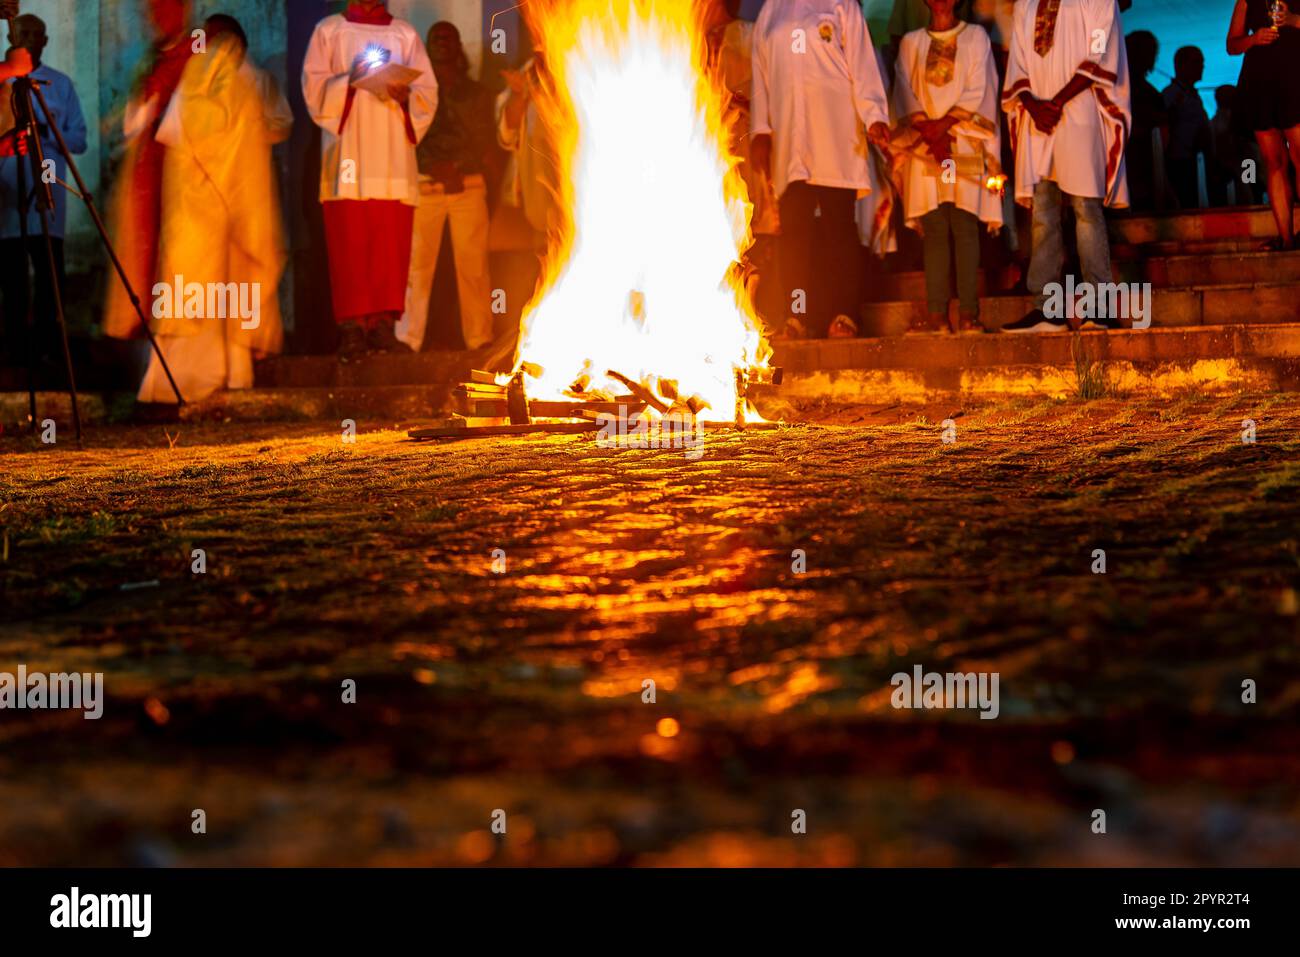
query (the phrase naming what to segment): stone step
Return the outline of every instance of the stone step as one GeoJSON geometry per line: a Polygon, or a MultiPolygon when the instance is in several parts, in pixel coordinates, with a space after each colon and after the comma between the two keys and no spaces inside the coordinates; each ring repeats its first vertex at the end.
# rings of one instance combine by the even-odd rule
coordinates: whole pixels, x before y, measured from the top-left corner
{"type": "MultiPolygon", "coordinates": [[[[425,385],[352,386],[312,388],[261,388],[219,392],[199,402],[191,402],[181,409],[178,417],[184,422],[326,422],[340,426],[347,419],[371,428],[392,427],[429,418],[451,406],[453,383],[437,383],[425,385]]],[[[13,436],[25,434],[29,406],[26,392],[0,391],[0,435],[13,436]]],[[[101,425],[105,422],[129,418],[129,409],[109,404],[101,394],[78,391],[79,409],[84,426],[101,425]]],[[[58,423],[62,435],[71,422],[70,399],[65,392],[37,392],[38,422],[51,417],[58,423]]],[[[160,415],[155,408],[150,415],[160,415]]]]}
{"type": "MultiPolygon", "coordinates": [[[[1300,304],[1293,283],[1248,283],[1186,286],[1153,290],[1151,317],[1153,327],[1173,327],[1267,323],[1292,323],[1300,321],[1300,304]]],[[[861,309],[861,334],[869,337],[896,336],[908,331],[930,329],[925,302],[923,298],[916,300],[867,303],[861,309]]],[[[1033,299],[1027,296],[995,296],[980,298],[981,319],[988,326],[1000,327],[1021,317],[1033,307],[1033,299]]],[[[952,301],[949,308],[955,311],[958,305],[952,301]]]]}
{"type": "Polygon", "coordinates": [[[883,338],[795,340],[775,341],[773,364],[782,367],[787,376],[855,369],[909,370],[916,369],[953,369],[1073,363],[1074,352],[1082,343],[1096,361],[1125,361],[1140,362],[1238,358],[1283,359],[1300,363],[1300,324],[1245,324],[1161,329],[1011,334],[922,332],[883,338]]]}
{"type": "Polygon", "coordinates": [[[757,389],[757,407],[769,418],[782,417],[784,408],[825,401],[911,402],[954,396],[1035,396],[1095,398],[1106,395],[1178,396],[1189,392],[1222,394],[1256,390],[1264,392],[1300,390],[1300,325],[1232,325],[1102,332],[1017,334],[918,333],[888,338],[778,342],[772,361],[786,372],[781,386],[757,389]]]}
{"type": "Polygon", "coordinates": [[[1217,285],[1264,284],[1268,285],[1300,282],[1300,251],[1277,252],[1256,251],[1191,255],[1154,256],[1142,261],[1118,261],[1115,271],[1117,280],[1128,282],[1150,282],[1157,288],[1186,287],[1203,287],[1217,285]]]}
{"type": "MultiPolygon", "coordinates": [[[[1212,240],[1268,239],[1276,236],[1276,228],[1270,207],[1259,205],[1156,214],[1139,214],[1119,213],[1108,216],[1109,232],[1113,243],[1139,245],[1166,242],[1188,242],[1212,240]]],[[[1293,218],[1300,208],[1293,210],[1293,218]]]]}
{"type": "MultiPolygon", "coordinates": [[[[1280,325],[1245,324],[1105,332],[1029,334],[919,333],[887,338],[777,342],[773,361],[786,372],[781,386],[755,389],[759,410],[769,418],[784,418],[789,409],[823,400],[918,401],[943,396],[1076,395],[1102,387],[1110,394],[1174,395],[1191,390],[1210,392],[1300,390],[1300,323],[1280,325]]],[[[330,431],[341,429],[345,419],[355,421],[358,431],[409,427],[438,417],[450,407],[452,382],[405,385],[267,388],[221,393],[184,409],[183,421],[308,422],[330,431]]],[[[22,438],[28,398],[21,392],[0,393],[0,421],[5,439],[22,438]]],[[[58,421],[60,442],[69,437],[70,419],[67,395],[45,391],[38,396],[41,417],[58,421]]],[[[88,429],[100,428],[111,414],[100,395],[81,395],[82,418],[88,429]]],[[[374,359],[376,369],[394,363],[392,357],[374,359]]]]}
{"type": "MultiPolygon", "coordinates": [[[[1230,251],[1195,255],[1158,255],[1143,259],[1114,260],[1113,266],[1114,280],[1124,282],[1150,282],[1156,289],[1251,283],[1277,284],[1300,281],[1300,252],[1230,251]]],[[[871,291],[875,301],[924,301],[926,292],[924,271],[917,270],[881,275],[873,278],[871,291]]],[[[988,295],[989,273],[980,271],[980,296],[988,295]]]]}
{"type": "Polygon", "coordinates": [[[1272,237],[1258,238],[1230,238],[1187,240],[1165,240],[1135,244],[1111,239],[1110,248],[1113,262],[1125,262],[1163,256],[1168,257],[1210,255],[1227,255],[1270,251],[1269,242],[1272,237]]]}
{"type": "Polygon", "coordinates": [[[375,386],[338,386],[327,388],[262,388],[221,392],[186,409],[181,418],[189,420],[214,421],[284,421],[311,420],[368,422],[372,428],[381,420],[392,426],[398,423],[427,418],[451,406],[453,385],[450,381],[437,383],[375,386]]]}
{"type": "Polygon", "coordinates": [[[366,356],[345,363],[335,356],[280,356],[256,362],[255,379],[257,387],[276,388],[369,387],[446,382],[460,382],[468,380],[478,354],[464,351],[438,351],[416,353],[366,356]]]}

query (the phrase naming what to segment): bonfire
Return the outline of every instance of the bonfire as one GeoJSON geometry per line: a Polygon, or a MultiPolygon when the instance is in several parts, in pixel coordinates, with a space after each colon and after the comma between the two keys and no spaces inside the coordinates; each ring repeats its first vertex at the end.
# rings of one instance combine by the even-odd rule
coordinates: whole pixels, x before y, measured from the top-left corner
{"type": "Polygon", "coordinates": [[[552,84],[536,105],[552,136],[558,163],[559,218],[550,241],[537,291],[525,309],[515,368],[530,401],[612,400],[631,393],[650,409],[685,408],[711,419],[757,418],[746,397],[746,385],[767,368],[768,352],[738,265],[750,243],[750,202],[730,148],[727,92],[707,58],[702,4],[688,0],[531,0],[523,9],[545,53],[552,84]]]}

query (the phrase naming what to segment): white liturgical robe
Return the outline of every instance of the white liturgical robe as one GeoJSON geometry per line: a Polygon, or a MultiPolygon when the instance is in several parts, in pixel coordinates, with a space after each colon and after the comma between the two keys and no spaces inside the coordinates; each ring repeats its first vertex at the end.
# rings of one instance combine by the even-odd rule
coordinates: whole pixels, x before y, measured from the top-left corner
{"type": "Polygon", "coordinates": [[[1016,200],[1030,206],[1035,185],[1042,180],[1054,180],[1063,192],[1080,197],[1103,198],[1107,206],[1122,208],[1129,204],[1124,157],[1131,122],[1130,83],[1124,38],[1117,0],[1022,0],[1017,4],[1002,100],[1015,153],[1016,200]],[[1049,133],[1040,132],[1018,97],[1023,91],[1045,101],[1055,96],[1077,73],[1086,76],[1093,84],[1065,105],[1059,124],[1049,133]]]}
{"type": "Polygon", "coordinates": [[[396,18],[384,25],[348,21],[342,14],[323,18],[313,33],[304,64],[302,82],[306,105],[314,121],[323,129],[320,200],[396,200],[415,207],[419,193],[416,147],[431,124],[438,103],[437,85],[424,44],[411,24],[396,18]],[[355,57],[374,46],[389,51],[390,61],[421,71],[411,86],[407,115],[396,101],[350,86],[350,73],[355,57]]]}
{"type": "Polygon", "coordinates": [[[768,0],[759,14],[754,29],[751,134],[772,133],[772,178],[778,198],[790,182],[805,181],[814,185],[847,188],[865,192],[873,189],[866,130],[876,122],[888,123],[888,99],[862,11],[854,0],[768,0]]]}
{"type": "Polygon", "coordinates": [[[953,29],[936,34],[922,28],[901,38],[893,93],[896,165],[904,199],[904,220],[914,229],[921,217],[949,201],[993,227],[1003,223],[1001,195],[984,187],[984,180],[1000,174],[1000,148],[998,82],[989,36],[977,25],[960,23],[953,29]],[[942,119],[951,114],[957,121],[951,130],[953,163],[950,176],[932,156],[913,124],[917,119],[942,119]]]}

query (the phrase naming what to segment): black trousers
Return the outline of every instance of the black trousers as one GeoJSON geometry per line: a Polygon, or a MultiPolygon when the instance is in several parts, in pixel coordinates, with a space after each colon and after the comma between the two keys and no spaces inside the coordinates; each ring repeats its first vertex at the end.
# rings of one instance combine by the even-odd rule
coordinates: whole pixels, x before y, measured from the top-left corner
{"type": "Polygon", "coordinates": [[[811,336],[825,336],[830,323],[839,313],[859,321],[862,275],[862,250],[855,221],[856,192],[852,189],[811,185],[799,180],[788,185],[779,202],[780,229],[778,260],[785,314],[800,318],[811,336]],[[807,309],[804,315],[798,312],[801,305],[807,309]]]}
{"type": "MultiPolygon", "coordinates": [[[[57,322],[53,290],[44,240],[40,235],[28,236],[26,249],[21,238],[0,239],[0,305],[3,309],[3,339],[0,344],[6,366],[25,366],[27,362],[27,315],[32,310],[33,328],[38,361],[49,352],[51,345],[57,341],[57,322]]],[[[60,292],[64,287],[64,240],[51,238],[60,292]]]]}

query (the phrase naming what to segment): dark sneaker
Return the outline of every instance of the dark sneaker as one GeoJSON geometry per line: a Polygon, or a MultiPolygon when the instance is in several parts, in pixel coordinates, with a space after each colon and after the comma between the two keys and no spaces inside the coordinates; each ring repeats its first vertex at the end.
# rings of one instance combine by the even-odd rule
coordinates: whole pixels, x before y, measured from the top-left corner
{"type": "Polygon", "coordinates": [[[1065,320],[1054,320],[1049,318],[1039,309],[1034,309],[1018,320],[1003,326],[1001,331],[1011,333],[1042,332],[1061,332],[1066,331],[1068,327],[1065,320]]]}
{"type": "Polygon", "coordinates": [[[345,322],[340,325],[339,332],[339,344],[337,352],[340,358],[346,361],[361,357],[367,350],[367,338],[366,331],[356,322],[345,322]]]}
{"type": "Polygon", "coordinates": [[[367,345],[371,351],[381,353],[409,353],[411,348],[396,338],[392,324],[384,322],[374,326],[367,332],[367,345]]]}

